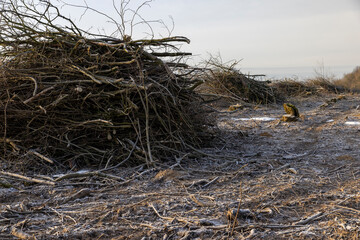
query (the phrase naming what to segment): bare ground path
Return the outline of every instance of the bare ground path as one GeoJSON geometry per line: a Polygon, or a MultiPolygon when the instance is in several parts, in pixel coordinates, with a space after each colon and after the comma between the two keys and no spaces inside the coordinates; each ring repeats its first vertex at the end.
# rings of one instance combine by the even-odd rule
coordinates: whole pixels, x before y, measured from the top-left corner
{"type": "Polygon", "coordinates": [[[324,105],[327,100],[339,98],[335,95],[318,98],[296,99],[292,101],[304,116],[300,122],[286,123],[277,121],[243,120],[239,118],[266,117],[279,118],[283,113],[282,105],[253,106],[231,113],[218,113],[216,117],[222,132],[211,147],[185,156],[177,156],[177,160],[161,169],[145,169],[141,167],[115,170],[104,175],[83,176],[59,181],[53,186],[35,184],[27,186],[23,184],[17,188],[0,188],[0,239],[205,239],[358,239],[360,230],[360,125],[348,125],[346,123],[360,121],[360,96],[350,95],[324,105]],[[229,213],[235,214],[239,208],[236,224],[229,213]]]}

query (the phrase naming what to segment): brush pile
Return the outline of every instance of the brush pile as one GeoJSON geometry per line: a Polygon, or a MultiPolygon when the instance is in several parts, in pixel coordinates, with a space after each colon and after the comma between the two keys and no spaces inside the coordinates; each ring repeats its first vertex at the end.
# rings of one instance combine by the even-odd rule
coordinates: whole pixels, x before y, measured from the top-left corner
{"type": "Polygon", "coordinates": [[[284,96],[293,96],[291,97],[300,96],[304,96],[302,97],[313,95],[319,95],[323,93],[336,93],[334,94],[343,93],[349,90],[339,85],[335,82],[324,77],[317,77],[313,79],[309,79],[305,81],[300,81],[296,79],[286,79],[273,82],[271,85],[278,93],[284,96]]]}
{"type": "Polygon", "coordinates": [[[146,40],[132,40],[130,36],[124,36],[120,39],[92,34],[79,29],[71,20],[61,15],[58,8],[47,2],[41,0],[37,6],[33,1],[28,4],[23,0],[3,4],[0,15],[0,128],[2,145],[0,152],[4,158],[27,156],[32,153],[45,159],[53,159],[64,166],[87,165],[98,167],[123,163],[151,164],[184,148],[186,144],[196,142],[196,136],[193,122],[189,120],[189,104],[196,98],[191,81],[186,76],[174,74],[183,71],[184,64],[175,64],[179,57],[188,54],[179,52],[173,43],[190,42],[186,37],[174,37],[146,40]],[[54,24],[59,19],[66,24],[54,24]]]}
{"type": "Polygon", "coordinates": [[[283,80],[275,81],[275,82],[271,84],[271,86],[284,96],[292,97],[295,96],[304,96],[311,95],[317,90],[312,86],[310,86],[310,84],[293,79],[285,79],[283,80]]]}
{"type": "Polygon", "coordinates": [[[261,81],[256,80],[253,76],[244,74],[235,68],[236,63],[232,64],[231,66],[227,66],[219,63],[213,60],[211,60],[208,64],[210,68],[203,76],[204,82],[207,87],[207,91],[211,93],[231,98],[237,100],[254,103],[261,104],[273,103],[280,99],[279,98],[278,94],[269,86],[267,82],[261,81]]]}

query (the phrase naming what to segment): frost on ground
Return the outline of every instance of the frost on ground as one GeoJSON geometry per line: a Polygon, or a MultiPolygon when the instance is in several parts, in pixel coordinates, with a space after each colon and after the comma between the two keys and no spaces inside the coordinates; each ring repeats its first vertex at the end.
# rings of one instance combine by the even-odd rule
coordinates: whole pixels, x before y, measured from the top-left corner
{"type": "MultiPolygon", "coordinates": [[[[329,105],[323,104],[333,96],[325,96],[318,98],[293,99],[292,103],[297,106],[302,116],[298,122],[285,123],[278,120],[284,113],[281,103],[264,106],[250,106],[234,112],[227,112],[225,106],[216,113],[217,124],[221,131],[209,148],[189,151],[186,156],[174,156],[174,161],[153,169],[148,169],[143,166],[114,170],[104,173],[82,171],[68,178],[64,177],[53,185],[37,183],[30,185],[10,176],[1,176],[2,182],[6,181],[17,188],[0,188],[0,239],[212,239],[359,239],[360,223],[360,126],[356,123],[360,122],[360,96],[349,94],[346,98],[329,105]]],[[[53,181],[53,176],[33,176],[49,181],[53,181]]]]}

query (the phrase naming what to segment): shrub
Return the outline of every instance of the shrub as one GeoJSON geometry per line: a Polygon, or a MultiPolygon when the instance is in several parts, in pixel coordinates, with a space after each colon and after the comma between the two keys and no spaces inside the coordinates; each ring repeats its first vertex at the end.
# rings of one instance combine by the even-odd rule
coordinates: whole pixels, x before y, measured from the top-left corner
{"type": "Polygon", "coordinates": [[[352,72],[345,75],[342,79],[335,81],[335,84],[345,87],[351,90],[360,90],[360,66],[357,66],[352,72]]]}

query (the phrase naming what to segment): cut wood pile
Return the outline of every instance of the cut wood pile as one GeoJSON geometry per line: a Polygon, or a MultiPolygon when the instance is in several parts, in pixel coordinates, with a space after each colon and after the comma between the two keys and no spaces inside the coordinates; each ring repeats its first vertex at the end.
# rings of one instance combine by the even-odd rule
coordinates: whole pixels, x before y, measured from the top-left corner
{"type": "Polygon", "coordinates": [[[239,100],[253,103],[262,104],[273,103],[281,99],[281,98],[274,89],[270,87],[266,81],[260,81],[256,80],[254,76],[244,74],[240,71],[235,68],[236,63],[229,66],[219,63],[213,59],[208,62],[208,71],[206,71],[202,77],[206,87],[205,91],[208,92],[230,98],[235,100],[239,100]]]}
{"type": "Polygon", "coordinates": [[[316,89],[308,84],[307,83],[296,80],[290,79],[286,79],[284,80],[280,80],[273,83],[270,85],[274,88],[280,93],[285,96],[304,96],[313,94],[314,93],[316,89]]]}
{"type": "Polygon", "coordinates": [[[186,37],[172,37],[160,39],[134,40],[125,35],[120,39],[107,36],[95,35],[80,29],[69,19],[61,15],[57,7],[42,1],[37,5],[17,4],[15,0],[3,4],[0,14],[0,138],[1,145],[0,152],[2,158],[24,160],[24,158],[35,157],[69,167],[82,165],[103,166],[126,163],[137,164],[142,163],[151,164],[181,150],[189,143],[194,144],[197,138],[194,123],[189,117],[189,106],[196,96],[193,90],[193,82],[183,72],[184,64],[175,64],[181,56],[188,54],[179,52],[174,44],[190,42],[186,37]],[[63,24],[57,24],[59,19],[63,24]]]}
{"type": "Polygon", "coordinates": [[[317,77],[313,79],[309,79],[305,81],[301,81],[292,79],[287,79],[276,81],[274,81],[271,85],[278,93],[284,96],[303,96],[318,95],[323,93],[327,94],[328,93],[336,93],[334,94],[348,92],[350,89],[343,87],[335,82],[322,77],[317,77]]]}

